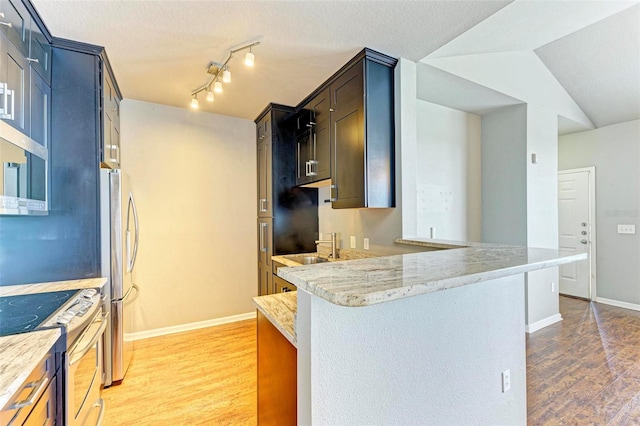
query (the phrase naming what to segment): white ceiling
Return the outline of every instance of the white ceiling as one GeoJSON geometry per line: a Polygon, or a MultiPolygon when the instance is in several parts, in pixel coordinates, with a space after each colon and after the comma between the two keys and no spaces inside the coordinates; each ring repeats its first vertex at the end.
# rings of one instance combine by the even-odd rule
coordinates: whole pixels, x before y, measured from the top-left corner
{"type": "MultiPolygon", "coordinates": [[[[230,61],[233,80],[211,105],[200,99],[201,110],[253,120],[269,101],[294,106],[364,47],[417,62],[430,56],[440,58],[469,53],[470,46],[476,49],[475,53],[513,49],[534,50],[569,95],[596,126],[640,118],[640,41],[638,35],[638,1],[504,1],[218,1],[166,0],[147,1],[129,0],[31,0],[54,36],[105,46],[124,97],[187,108],[191,91],[207,81],[206,67],[211,61],[224,62],[230,49],[256,41],[262,43],[254,49],[257,64],[251,70],[242,65],[242,53],[230,61]],[[557,13],[558,4],[564,4],[564,13],[557,13]],[[545,4],[556,5],[545,14],[545,4]],[[538,30],[544,23],[547,31],[538,30]]],[[[487,110],[471,101],[466,109],[487,110]]],[[[511,102],[508,94],[501,96],[494,97],[511,102]]],[[[464,98],[456,100],[464,107],[464,98]]]]}

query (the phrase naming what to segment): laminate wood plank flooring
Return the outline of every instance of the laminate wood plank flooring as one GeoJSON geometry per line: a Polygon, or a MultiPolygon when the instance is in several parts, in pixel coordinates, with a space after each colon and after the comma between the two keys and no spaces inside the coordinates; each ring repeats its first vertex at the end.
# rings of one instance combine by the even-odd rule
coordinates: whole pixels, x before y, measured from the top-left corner
{"type": "MultiPolygon", "coordinates": [[[[254,319],[204,329],[137,341],[134,359],[125,381],[120,385],[105,389],[102,396],[106,403],[105,426],[122,425],[257,425],[256,323],[254,319]]],[[[527,336],[527,388],[528,426],[574,425],[623,426],[640,425],[640,312],[561,297],[560,310],[564,320],[527,336]]]]}
{"type": "Polygon", "coordinates": [[[564,320],[527,336],[527,400],[529,425],[601,425],[605,426],[640,425],[640,312],[610,306],[566,297],[560,297],[560,311],[564,320]]]}
{"type": "Polygon", "coordinates": [[[133,361],[122,384],[104,389],[102,395],[106,405],[103,426],[126,425],[257,425],[256,320],[249,320],[208,328],[136,341],[133,361]]]}

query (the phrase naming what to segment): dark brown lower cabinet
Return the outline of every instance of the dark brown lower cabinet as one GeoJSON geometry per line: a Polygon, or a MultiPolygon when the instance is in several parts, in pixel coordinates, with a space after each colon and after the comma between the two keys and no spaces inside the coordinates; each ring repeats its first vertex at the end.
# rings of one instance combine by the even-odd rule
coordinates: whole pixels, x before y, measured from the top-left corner
{"type": "Polygon", "coordinates": [[[258,424],[262,426],[272,425],[277,426],[296,425],[297,417],[297,350],[259,310],[257,314],[258,393],[258,424]]]}

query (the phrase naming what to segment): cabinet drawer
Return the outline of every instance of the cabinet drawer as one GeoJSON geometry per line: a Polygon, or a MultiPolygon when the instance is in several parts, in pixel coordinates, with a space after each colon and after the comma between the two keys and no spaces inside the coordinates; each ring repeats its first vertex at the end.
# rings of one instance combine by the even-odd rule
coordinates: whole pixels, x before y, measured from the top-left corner
{"type": "Polygon", "coordinates": [[[293,284],[285,280],[274,274],[273,279],[273,284],[275,293],[282,293],[286,292],[295,291],[297,290],[297,287],[293,284]]]}
{"type": "Polygon", "coordinates": [[[32,67],[42,78],[48,85],[51,85],[51,54],[52,50],[50,45],[35,23],[32,24],[30,42],[29,61],[32,67]]]}
{"type": "Polygon", "coordinates": [[[38,404],[39,399],[45,398],[45,400],[51,397],[51,391],[54,396],[52,403],[43,403],[52,408],[51,415],[54,419],[56,415],[55,408],[55,357],[53,352],[49,352],[27,378],[0,413],[0,424],[9,426],[16,425],[22,425],[38,404]],[[54,388],[53,391],[48,388],[54,388]]]}
{"type": "Polygon", "coordinates": [[[272,133],[272,128],[271,130],[272,124],[270,114],[267,114],[264,118],[257,123],[257,137],[258,143],[267,138],[271,137],[272,133]]]}
{"type": "Polygon", "coordinates": [[[29,415],[24,424],[26,426],[56,425],[56,420],[57,388],[55,382],[56,377],[55,375],[29,415]]]}

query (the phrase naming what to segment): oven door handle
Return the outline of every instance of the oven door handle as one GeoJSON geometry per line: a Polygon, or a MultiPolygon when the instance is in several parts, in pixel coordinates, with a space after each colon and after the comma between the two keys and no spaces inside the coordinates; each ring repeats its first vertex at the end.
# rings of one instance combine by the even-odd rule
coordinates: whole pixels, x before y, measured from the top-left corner
{"type": "Polygon", "coordinates": [[[108,312],[102,316],[97,318],[92,324],[92,325],[96,323],[101,322],[100,327],[91,339],[89,343],[80,349],[74,348],[69,356],[70,361],[69,366],[73,365],[80,361],[89,350],[94,346],[105,330],[107,326],[107,318],[109,314],[108,312]]]}

